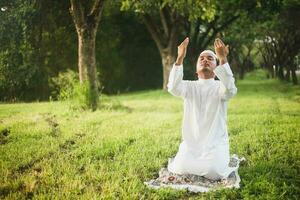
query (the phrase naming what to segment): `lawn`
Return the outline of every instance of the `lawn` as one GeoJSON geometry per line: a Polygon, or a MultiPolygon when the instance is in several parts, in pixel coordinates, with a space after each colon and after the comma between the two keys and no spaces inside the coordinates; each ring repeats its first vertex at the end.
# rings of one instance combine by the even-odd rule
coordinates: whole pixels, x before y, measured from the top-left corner
{"type": "Polygon", "coordinates": [[[230,139],[230,152],[246,157],[246,162],[240,167],[239,172],[241,179],[241,189],[221,190],[204,194],[195,194],[184,191],[176,191],[171,189],[153,190],[146,187],[143,182],[157,177],[159,169],[167,164],[167,160],[176,153],[181,139],[181,125],[183,108],[181,99],[172,96],[166,92],[157,90],[139,92],[107,97],[103,98],[103,108],[95,112],[85,111],[75,109],[67,102],[40,102],[30,103],[0,104],[0,199],[138,199],[300,199],[300,87],[274,80],[266,80],[262,71],[256,71],[237,83],[238,93],[229,103],[228,116],[228,124],[230,139]]]}

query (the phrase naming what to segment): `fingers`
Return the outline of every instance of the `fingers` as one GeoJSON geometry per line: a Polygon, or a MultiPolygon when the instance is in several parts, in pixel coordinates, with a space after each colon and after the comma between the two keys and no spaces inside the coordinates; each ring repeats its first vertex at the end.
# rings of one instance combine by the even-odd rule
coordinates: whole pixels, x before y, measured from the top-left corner
{"type": "Polygon", "coordinates": [[[221,39],[217,38],[220,44],[224,46],[225,46],[225,45],[221,39]]]}
{"type": "Polygon", "coordinates": [[[186,47],[187,46],[189,42],[189,38],[187,36],[185,39],[179,46],[185,46],[186,47]]]}
{"type": "Polygon", "coordinates": [[[219,43],[218,37],[216,40],[215,38],[214,47],[216,48],[220,48],[221,46],[220,41],[219,43]]]}
{"type": "Polygon", "coordinates": [[[215,48],[225,47],[225,45],[221,39],[217,38],[216,37],[214,44],[215,48]]]}
{"type": "Polygon", "coordinates": [[[189,42],[189,38],[187,36],[184,41],[178,46],[178,58],[179,56],[182,60],[184,58],[187,50],[187,46],[189,42]]]}
{"type": "Polygon", "coordinates": [[[187,46],[189,42],[189,38],[187,36],[184,41],[181,43],[185,46],[187,46]]]}
{"type": "Polygon", "coordinates": [[[214,42],[214,47],[217,48],[218,48],[218,44],[216,39],[214,42]]]}

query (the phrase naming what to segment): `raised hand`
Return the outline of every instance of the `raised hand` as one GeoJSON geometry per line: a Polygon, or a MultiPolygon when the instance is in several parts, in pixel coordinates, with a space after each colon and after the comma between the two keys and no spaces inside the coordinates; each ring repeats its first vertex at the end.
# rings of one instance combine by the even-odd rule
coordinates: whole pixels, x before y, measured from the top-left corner
{"type": "Polygon", "coordinates": [[[220,64],[223,64],[227,62],[227,56],[229,53],[229,46],[224,44],[222,40],[218,38],[216,38],[214,43],[215,51],[215,52],[217,56],[220,61],[220,64]]]}
{"type": "Polygon", "coordinates": [[[189,42],[189,38],[187,37],[178,47],[177,59],[175,64],[177,65],[181,65],[182,64],[184,59],[186,55],[187,47],[189,42]]]}

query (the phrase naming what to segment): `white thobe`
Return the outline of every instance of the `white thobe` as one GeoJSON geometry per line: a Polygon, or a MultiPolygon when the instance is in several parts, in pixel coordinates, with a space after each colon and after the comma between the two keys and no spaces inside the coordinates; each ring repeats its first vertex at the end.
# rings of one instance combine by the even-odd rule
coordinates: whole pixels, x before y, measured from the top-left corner
{"type": "Polygon", "coordinates": [[[175,96],[184,98],[184,112],[182,130],[182,141],[175,157],[169,160],[168,171],[179,174],[194,174],[206,177],[212,179],[226,178],[234,169],[228,166],[230,157],[229,152],[229,141],[226,122],[227,120],[227,101],[238,92],[234,82],[233,74],[228,63],[216,67],[214,71],[219,80],[209,79],[199,79],[195,81],[183,80],[183,65],[177,66],[174,64],[169,76],[168,91],[175,96]]]}

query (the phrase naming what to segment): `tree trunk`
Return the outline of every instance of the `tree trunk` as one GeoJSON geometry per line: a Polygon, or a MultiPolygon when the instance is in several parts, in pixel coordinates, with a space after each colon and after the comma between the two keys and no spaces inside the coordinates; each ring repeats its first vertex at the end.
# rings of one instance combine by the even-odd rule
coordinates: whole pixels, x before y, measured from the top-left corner
{"type": "Polygon", "coordinates": [[[284,80],[284,73],[283,68],[284,67],[280,66],[278,68],[278,77],[280,80],[284,80]]]}
{"type": "Polygon", "coordinates": [[[289,82],[290,82],[290,80],[291,72],[290,67],[287,67],[286,71],[287,69],[285,76],[285,80],[289,82]]]}
{"type": "Polygon", "coordinates": [[[270,68],[271,76],[273,79],[276,78],[276,66],[275,68],[273,64],[273,66],[271,65],[270,64],[271,67],[270,68]]]}
{"type": "Polygon", "coordinates": [[[178,45],[178,14],[167,7],[163,7],[160,11],[160,22],[154,21],[155,17],[148,15],[150,14],[145,14],[141,15],[142,19],[153,39],[159,51],[162,60],[163,72],[163,89],[166,91],[169,77],[170,70],[171,72],[172,65],[175,61],[175,58],[177,51],[176,45],[178,45]]]}
{"type": "Polygon", "coordinates": [[[84,58],[89,55],[88,54],[88,49],[87,45],[88,41],[82,35],[81,37],[78,33],[78,66],[79,76],[80,84],[82,84],[87,80],[87,66],[90,66],[87,64],[88,60],[84,58]]]}
{"type": "Polygon", "coordinates": [[[292,81],[294,85],[297,85],[298,83],[296,72],[296,67],[294,64],[291,68],[292,81]]]}
{"type": "Polygon", "coordinates": [[[88,8],[89,4],[83,0],[70,0],[71,4],[70,12],[72,16],[76,29],[78,37],[78,60],[79,76],[81,84],[86,83],[88,84],[88,99],[88,105],[93,111],[97,109],[98,96],[97,75],[96,65],[95,48],[95,40],[98,26],[101,16],[104,4],[104,0],[95,0],[91,8],[88,8]]]}
{"type": "Polygon", "coordinates": [[[86,80],[88,85],[89,91],[89,106],[93,109],[91,110],[96,110],[97,107],[98,95],[97,70],[96,68],[95,47],[95,30],[91,30],[92,32],[91,34],[89,30],[85,30],[78,34],[78,53],[79,69],[80,83],[82,84],[86,82],[86,80]]]}
{"type": "Polygon", "coordinates": [[[171,55],[173,54],[169,51],[165,50],[165,51],[161,53],[162,62],[163,68],[163,89],[166,90],[167,90],[167,86],[169,78],[169,75],[176,58],[175,59],[175,55],[171,55]]]}

